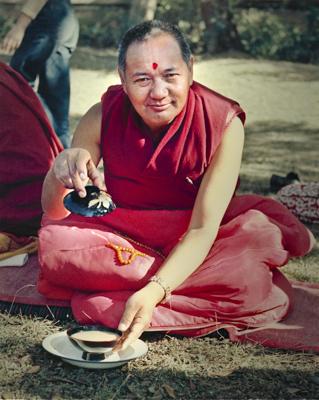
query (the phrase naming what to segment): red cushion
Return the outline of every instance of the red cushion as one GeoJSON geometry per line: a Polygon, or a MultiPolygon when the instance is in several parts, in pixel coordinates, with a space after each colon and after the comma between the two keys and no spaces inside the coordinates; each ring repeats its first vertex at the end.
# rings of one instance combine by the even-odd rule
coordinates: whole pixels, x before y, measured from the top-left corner
{"type": "MultiPolygon", "coordinates": [[[[95,229],[82,228],[59,225],[49,225],[41,229],[39,235],[39,257],[41,268],[41,277],[42,283],[38,288],[45,287],[43,280],[65,288],[86,291],[96,291],[135,290],[141,288],[152,275],[157,271],[163,260],[161,256],[153,250],[135,242],[132,244],[127,240],[114,233],[95,229]],[[131,253],[126,251],[117,252],[113,245],[131,249],[131,253]],[[119,252],[124,261],[135,255],[129,264],[121,264],[119,256],[119,252]]],[[[50,293],[43,293],[50,297],[50,293]]]]}

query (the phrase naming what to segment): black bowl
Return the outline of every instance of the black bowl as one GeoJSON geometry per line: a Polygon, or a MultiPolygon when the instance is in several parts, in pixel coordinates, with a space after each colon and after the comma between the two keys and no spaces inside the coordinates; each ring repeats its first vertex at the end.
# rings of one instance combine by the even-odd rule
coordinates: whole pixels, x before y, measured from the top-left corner
{"type": "Polygon", "coordinates": [[[92,217],[101,216],[113,211],[116,207],[110,195],[106,192],[93,185],[89,185],[85,187],[87,194],[84,198],[80,197],[77,191],[73,191],[69,193],[65,196],[63,201],[65,208],[73,213],[88,217],[92,217]]]}

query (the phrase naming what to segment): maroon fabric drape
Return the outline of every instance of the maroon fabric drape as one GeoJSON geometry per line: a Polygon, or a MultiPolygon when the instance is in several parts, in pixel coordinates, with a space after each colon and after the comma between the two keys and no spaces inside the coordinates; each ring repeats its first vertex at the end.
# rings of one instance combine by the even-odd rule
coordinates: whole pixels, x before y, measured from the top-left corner
{"type": "Polygon", "coordinates": [[[102,109],[101,150],[105,167],[105,179],[106,185],[117,205],[124,208],[143,209],[192,209],[202,178],[221,140],[227,126],[232,119],[237,115],[244,121],[245,113],[236,102],[221,95],[195,82],[190,89],[187,103],[182,111],[171,124],[161,141],[155,148],[149,131],[130,103],[121,86],[112,86],[102,98],[102,109]]]}
{"type": "Polygon", "coordinates": [[[20,235],[35,235],[39,227],[42,213],[40,198],[43,180],[54,159],[63,148],[53,129],[37,96],[28,83],[15,70],[0,62],[0,230],[20,235]]]}
{"type": "MultiPolygon", "coordinates": [[[[118,207],[114,212],[98,218],[88,218],[72,215],[61,221],[50,221],[45,219],[39,236],[41,273],[38,288],[42,294],[53,298],[70,299],[74,316],[81,323],[96,323],[116,327],[122,315],[127,298],[145,283],[144,276],[140,279],[138,265],[118,265],[122,274],[119,280],[118,273],[110,274],[117,267],[104,265],[107,239],[104,232],[119,232],[130,239],[133,247],[143,244],[152,248],[151,256],[157,258],[155,251],[159,251],[165,257],[186,231],[200,182],[219,145],[228,123],[236,114],[244,121],[244,113],[237,103],[218,94],[194,82],[185,108],[175,119],[155,149],[146,127],[134,110],[120,86],[111,87],[102,100],[103,119],[101,149],[104,162],[106,186],[118,207]],[[133,286],[130,278],[135,271],[138,280],[133,286]],[[123,276],[127,270],[127,279],[123,288],[123,276]]],[[[175,289],[169,302],[157,306],[153,314],[151,330],[168,330],[194,336],[212,331],[223,323],[241,329],[245,327],[261,327],[282,319],[288,312],[291,305],[292,291],[290,285],[279,269],[293,256],[301,256],[307,253],[312,245],[312,237],[305,227],[281,204],[269,198],[253,195],[233,197],[225,214],[215,242],[204,261],[193,274],[175,289]]],[[[156,265],[163,261],[161,257],[156,265]]]]}

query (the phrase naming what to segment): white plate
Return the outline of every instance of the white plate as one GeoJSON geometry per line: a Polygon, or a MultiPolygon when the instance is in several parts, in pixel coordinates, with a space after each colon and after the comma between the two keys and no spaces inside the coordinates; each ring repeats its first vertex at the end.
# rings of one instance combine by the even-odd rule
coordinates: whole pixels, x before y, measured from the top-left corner
{"type": "Polygon", "coordinates": [[[117,352],[109,352],[104,360],[100,361],[89,361],[83,360],[82,356],[83,352],[72,344],[65,331],[63,331],[48,336],[43,340],[42,345],[45,350],[54,355],[59,357],[64,361],[70,364],[81,367],[95,369],[99,369],[114,368],[123,365],[129,361],[142,356],[146,354],[148,350],[146,343],[139,339],[134,342],[125,350],[117,352]]]}

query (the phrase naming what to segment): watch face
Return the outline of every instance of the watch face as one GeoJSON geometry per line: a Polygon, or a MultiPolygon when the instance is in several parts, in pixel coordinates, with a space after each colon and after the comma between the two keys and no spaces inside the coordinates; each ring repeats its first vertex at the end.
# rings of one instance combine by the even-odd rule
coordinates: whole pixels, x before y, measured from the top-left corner
{"type": "Polygon", "coordinates": [[[101,190],[95,186],[87,186],[85,187],[87,194],[84,198],[80,197],[75,190],[67,194],[63,200],[65,208],[71,212],[77,214],[88,217],[93,217],[102,216],[108,213],[113,211],[116,207],[110,195],[106,192],[101,190]]]}

